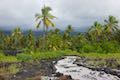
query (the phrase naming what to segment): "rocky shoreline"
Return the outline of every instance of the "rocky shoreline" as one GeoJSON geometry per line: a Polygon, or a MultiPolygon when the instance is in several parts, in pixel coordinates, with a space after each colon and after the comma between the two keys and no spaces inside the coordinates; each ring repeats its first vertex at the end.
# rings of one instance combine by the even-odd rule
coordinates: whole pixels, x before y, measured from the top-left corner
{"type": "MultiPolygon", "coordinates": [[[[6,79],[5,77],[0,75],[0,80],[43,80],[43,78],[47,79],[48,80],[72,80],[71,76],[67,75],[64,75],[60,73],[56,73],[56,69],[54,65],[56,64],[58,60],[64,59],[66,57],[62,57],[58,58],[46,60],[43,60],[39,62],[29,63],[24,63],[26,62],[20,63],[13,63],[15,64],[20,68],[19,72],[18,72],[10,77],[10,79],[6,79]]],[[[76,64],[79,66],[82,66],[93,70],[94,72],[94,70],[99,71],[103,71],[108,74],[111,74],[119,77],[120,79],[120,69],[115,69],[104,67],[96,67],[90,64],[87,64],[86,62],[88,59],[80,57],[73,63],[76,64]]],[[[12,64],[12,63],[7,64],[9,63],[6,64],[2,66],[8,65],[6,66],[8,66],[12,64]]]]}
{"type": "Polygon", "coordinates": [[[70,76],[68,75],[64,75],[60,73],[56,73],[56,69],[54,65],[55,65],[57,61],[64,58],[65,57],[62,57],[58,58],[46,60],[43,60],[39,62],[29,63],[21,62],[23,63],[5,63],[0,66],[3,67],[8,67],[12,64],[16,64],[20,69],[19,72],[18,72],[15,74],[8,77],[10,78],[6,78],[5,76],[0,75],[0,80],[72,80],[70,76]]]}
{"type": "MultiPolygon", "coordinates": [[[[114,75],[120,78],[120,67],[118,63],[116,68],[109,67],[111,66],[108,67],[107,65],[103,66],[102,64],[102,66],[98,66],[98,64],[96,67],[95,63],[91,63],[87,64],[89,60],[90,63],[90,61],[95,62],[102,60],[100,59],[90,59],[83,57],[85,58],[81,57],[80,57],[73,63],[76,64],[79,66],[82,66],[90,69],[94,71],[102,71],[108,74],[114,75]]],[[[111,62],[106,63],[109,64],[109,63],[112,64],[112,59],[111,62]]],[[[114,64],[113,63],[113,65],[114,65],[114,64]]]]}

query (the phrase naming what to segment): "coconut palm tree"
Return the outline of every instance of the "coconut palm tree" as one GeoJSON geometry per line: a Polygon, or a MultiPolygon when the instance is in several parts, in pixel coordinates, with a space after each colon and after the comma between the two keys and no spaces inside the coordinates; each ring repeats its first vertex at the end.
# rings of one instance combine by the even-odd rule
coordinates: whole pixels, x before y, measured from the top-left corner
{"type": "Polygon", "coordinates": [[[45,46],[46,40],[46,36],[49,25],[50,26],[54,27],[55,26],[53,22],[51,21],[55,18],[57,18],[55,16],[50,13],[51,10],[53,10],[49,7],[44,5],[44,6],[41,10],[41,14],[37,14],[35,15],[37,23],[36,29],[37,28],[39,28],[42,22],[43,26],[44,35],[43,33],[44,41],[43,43],[45,44],[42,46],[45,46]]]}
{"type": "Polygon", "coordinates": [[[84,34],[80,33],[79,33],[77,37],[79,43],[83,43],[87,41],[87,39],[86,39],[84,34]]]}
{"type": "Polygon", "coordinates": [[[28,49],[30,50],[34,50],[35,44],[35,38],[32,30],[29,30],[27,35],[26,36],[26,41],[27,45],[26,43],[28,49]]]}
{"type": "Polygon", "coordinates": [[[14,43],[13,44],[16,48],[20,48],[22,46],[21,41],[23,36],[22,33],[21,29],[18,27],[19,28],[15,28],[12,33],[11,37],[14,43]]]}
{"type": "Polygon", "coordinates": [[[37,28],[39,28],[41,24],[42,21],[44,26],[44,31],[46,31],[50,25],[51,26],[54,27],[54,23],[50,20],[54,20],[52,19],[57,18],[51,14],[51,13],[49,12],[53,10],[49,7],[44,5],[44,6],[41,10],[42,13],[41,14],[37,14],[35,15],[36,19],[37,22],[38,20],[38,23],[36,27],[37,28]]]}
{"type": "Polygon", "coordinates": [[[72,39],[71,35],[70,35],[73,30],[72,26],[70,25],[69,24],[63,34],[64,47],[67,48],[71,46],[72,44],[71,39],[72,41],[72,39]]]}
{"type": "Polygon", "coordinates": [[[12,33],[12,36],[15,37],[15,35],[18,39],[20,35],[21,37],[22,33],[22,32],[20,28],[18,27],[17,29],[16,27],[12,33]]]}
{"type": "Polygon", "coordinates": [[[92,39],[93,40],[98,40],[101,35],[103,29],[101,24],[100,23],[96,21],[93,26],[89,29],[88,33],[92,39]]]}
{"type": "Polygon", "coordinates": [[[113,16],[109,16],[109,19],[104,21],[106,22],[105,26],[104,31],[105,32],[107,36],[111,36],[112,33],[116,32],[117,29],[118,31],[118,20],[113,16]]]}

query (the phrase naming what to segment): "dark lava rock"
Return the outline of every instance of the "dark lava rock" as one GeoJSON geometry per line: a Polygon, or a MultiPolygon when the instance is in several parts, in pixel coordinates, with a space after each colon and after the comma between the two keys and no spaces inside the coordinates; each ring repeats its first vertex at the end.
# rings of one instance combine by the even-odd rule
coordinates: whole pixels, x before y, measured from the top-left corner
{"type": "Polygon", "coordinates": [[[59,77],[64,75],[63,74],[58,72],[55,74],[55,77],[59,77]]]}
{"type": "Polygon", "coordinates": [[[71,76],[69,75],[63,75],[63,74],[58,72],[59,73],[54,74],[56,75],[54,76],[59,78],[59,80],[73,80],[71,76]]]}
{"type": "Polygon", "coordinates": [[[6,56],[10,55],[15,56],[18,54],[23,52],[23,50],[3,50],[3,51],[6,56]]]}
{"type": "Polygon", "coordinates": [[[120,65],[117,66],[118,70],[120,70],[120,65]]]}
{"type": "Polygon", "coordinates": [[[104,75],[105,73],[104,72],[100,72],[99,75],[100,76],[104,75]]]}
{"type": "MultiPolygon", "coordinates": [[[[31,65],[31,64],[24,65],[22,70],[15,75],[17,77],[13,77],[12,80],[26,80],[26,79],[37,75],[48,76],[52,76],[53,72],[54,74],[56,70],[53,63],[51,62],[53,61],[46,61],[44,60],[39,63],[35,63],[31,65]]],[[[24,64],[25,64],[25,63],[24,62],[24,64]]]]}
{"type": "Polygon", "coordinates": [[[119,77],[120,79],[120,70],[114,69],[113,70],[112,69],[110,73],[119,77]]]}

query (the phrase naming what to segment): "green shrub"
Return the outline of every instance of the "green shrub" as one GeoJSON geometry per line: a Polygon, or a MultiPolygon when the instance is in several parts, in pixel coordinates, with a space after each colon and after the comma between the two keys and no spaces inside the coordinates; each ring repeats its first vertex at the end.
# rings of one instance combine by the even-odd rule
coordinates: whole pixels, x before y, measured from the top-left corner
{"type": "Polygon", "coordinates": [[[119,48],[120,50],[119,46],[120,47],[118,43],[119,42],[113,41],[105,41],[107,42],[103,42],[101,46],[102,46],[103,51],[107,53],[115,53],[119,52],[119,48]]]}
{"type": "Polygon", "coordinates": [[[95,52],[95,47],[93,45],[89,44],[85,44],[82,48],[80,48],[79,52],[87,53],[94,52],[95,52]]]}
{"type": "Polygon", "coordinates": [[[0,62],[19,62],[19,60],[16,60],[18,59],[14,56],[5,56],[4,54],[0,53],[0,62]]]}
{"type": "Polygon", "coordinates": [[[25,54],[19,54],[16,56],[18,60],[23,61],[23,62],[28,61],[32,59],[31,55],[27,54],[23,53],[25,54]]]}

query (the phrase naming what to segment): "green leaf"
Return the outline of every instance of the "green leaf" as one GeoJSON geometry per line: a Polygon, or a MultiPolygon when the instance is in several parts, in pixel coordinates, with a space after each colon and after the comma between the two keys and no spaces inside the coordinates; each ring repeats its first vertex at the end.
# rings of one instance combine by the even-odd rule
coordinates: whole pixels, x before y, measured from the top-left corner
{"type": "Polygon", "coordinates": [[[35,17],[36,17],[36,21],[38,21],[38,20],[43,18],[43,16],[39,14],[36,14],[35,17]]]}
{"type": "Polygon", "coordinates": [[[47,17],[51,19],[58,18],[49,13],[48,15],[49,16],[47,17]]]}
{"type": "Polygon", "coordinates": [[[41,22],[40,20],[36,27],[38,29],[40,26],[41,22]]]}

